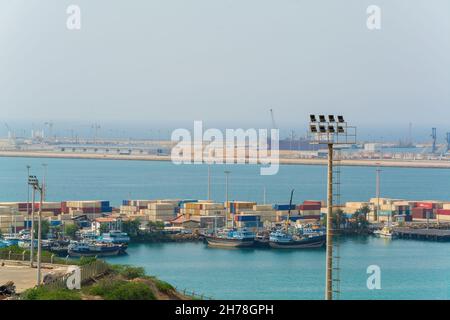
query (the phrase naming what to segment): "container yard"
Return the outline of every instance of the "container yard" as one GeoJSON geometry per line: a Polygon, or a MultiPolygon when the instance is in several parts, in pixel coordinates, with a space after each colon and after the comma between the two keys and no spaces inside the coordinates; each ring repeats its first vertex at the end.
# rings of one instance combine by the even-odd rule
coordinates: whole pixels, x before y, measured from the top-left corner
{"type": "MultiPolygon", "coordinates": [[[[50,225],[55,226],[78,223],[85,228],[98,230],[101,224],[121,221],[138,220],[144,229],[149,222],[161,222],[167,227],[177,227],[183,229],[194,230],[225,226],[232,221],[237,228],[246,228],[254,231],[263,230],[288,219],[294,222],[315,222],[320,223],[326,212],[326,206],[324,200],[306,200],[301,203],[289,205],[284,203],[264,204],[248,201],[215,202],[211,200],[181,199],[143,199],[139,200],[123,200],[122,205],[116,208],[112,207],[109,201],[103,200],[70,200],[58,202],[43,202],[41,213],[42,219],[48,221],[50,225]]],[[[387,198],[372,198],[367,201],[357,201],[347,202],[334,209],[351,221],[358,214],[364,214],[368,222],[372,224],[389,223],[408,224],[427,223],[436,225],[450,223],[450,201],[393,199],[387,198]]],[[[0,202],[0,230],[2,234],[16,233],[28,228],[31,224],[32,203],[20,202],[0,202]]],[[[35,220],[40,209],[38,203],[34,204],[35,220]]]]}

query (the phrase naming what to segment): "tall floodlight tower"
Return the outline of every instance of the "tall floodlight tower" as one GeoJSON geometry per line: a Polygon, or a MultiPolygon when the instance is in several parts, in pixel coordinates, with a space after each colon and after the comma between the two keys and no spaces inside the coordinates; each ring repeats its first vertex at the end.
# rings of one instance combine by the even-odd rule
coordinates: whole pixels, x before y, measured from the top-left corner
{"type": "Polygon", "coordinates": [[[356,143],[356,127],[349,127],[343,116],[339,115],[336,117],[330,114],[327,119],[325,115],[319,115],[318,121],[315,115],[310,115],[309,130],[309,139],[311,144],[326,144],[328,148],[328,163],[327,196],[326,238],[326,275],[325,300],[332,300],[333,296],[333,221],[332,217],[333,211],[333,154],[335,145],[351,145],[356,143]]]}
{"type": "Polygon", "coordinates": [[[432,152],[433,154],[436,153],[437,149],[436,145],[437,135],[436,128],[432,128],[432,135],[431,133],[432,141],[432,152]]]}

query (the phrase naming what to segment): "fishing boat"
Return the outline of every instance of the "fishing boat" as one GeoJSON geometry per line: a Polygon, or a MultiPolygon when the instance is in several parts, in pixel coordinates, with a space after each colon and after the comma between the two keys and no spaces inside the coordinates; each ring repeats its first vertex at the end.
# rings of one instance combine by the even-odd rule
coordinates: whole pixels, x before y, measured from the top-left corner
{"type": "Polygon", "coordinates": [[[119,255],[123,250],[122,245],[117,245],[101,243],[89,242],[75,242],[68,245],[68,255],[75,257],[81,257],[86,256],[84,257],[97,256],[99,257],[104,256],[112,256],[119,255]]]}
{"type": "Polygon", "coordinates": [[[307,235],[294,234],[289,232],[285,230],[278,230],[271,233],[269,239],[269,247],[274,248],[281,249],[279,248],[292,249],[317,248],[321,247],[325,244],[326,240],[326,235],[322,233],[319,233],[307,235]]]}
{"type": "Polygon", "coordinates": [[[5,248],[9,246],[9,245],[6,241],[0,240],[0,249],[3,248],[5,248]]]}
{"type": "Polygon", "coordinates": [[[130,238],[127,233],[116,230],[112,230],[107,233],[103,233],[97,240],[98,242],[105,243],[120,244],[126,246],[127,246],[130,241],[130,238]]]}
{"type": "Polygon", "coordinates": [[[384,226],[383,228],[379,230],[375,230],[373,233],[374,235],[379,237],[381,238],[385,238],[390,239],[394,238],[394,233],[391,227],[387,226],[384,226]]]}
{"type": "Polygon", "coordinates": [[[260,248],[266,248],[270,247],[269,244],[269,233],[267,232],[258,232],[255,237],[255,241],[254,246],[260,248]]]}
{"type": "Polygon", "coordinates": [[[19,241],[23,239],[22,238],[19,234],[15,234],[13,233],[11,234],[4,234],[3,237],[4,242],[8,244],[8,246],[13,246],[18,245],[19,241]]]}
{"type": "Polygon", "coordinates": [[[270,233],[269,238],[269,246],[272,248],[294,249],[313,248],[318,248],[323,246],[326,241],[326,232],[321,228],[317,226],[302,226],[299,228],[294,228],[290,227],[290,216],[294,191],[292,189],[290,197],[289,208],[287,217],[285,221],[285,225],[282,229],[278,229],[270,233]]]}
{"type": "Polygon", "coordinates": [[[250,247],[254,245],[255,241],[255,233],[244,229],[237,230],[239,229],[224,229],[217,232],[213,235],[209,235],[205,236],[208,245],[212,247],[237,248],[246,247],[250,247]]]}

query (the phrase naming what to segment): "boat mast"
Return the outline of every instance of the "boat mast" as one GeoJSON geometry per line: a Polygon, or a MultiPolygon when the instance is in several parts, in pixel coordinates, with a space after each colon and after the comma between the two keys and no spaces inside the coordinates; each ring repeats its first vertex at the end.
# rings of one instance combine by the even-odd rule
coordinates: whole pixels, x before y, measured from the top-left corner
{"type": "Polygon", "coordinates": [[[293,188],[291,191],[289,206],[288,211],[288,215],[286,221],[286,227],[285,225],[286,231],[288,231],[288,227],[290,220],[290,216],[292,204],[293,194],[295,190],[293,188]]]}

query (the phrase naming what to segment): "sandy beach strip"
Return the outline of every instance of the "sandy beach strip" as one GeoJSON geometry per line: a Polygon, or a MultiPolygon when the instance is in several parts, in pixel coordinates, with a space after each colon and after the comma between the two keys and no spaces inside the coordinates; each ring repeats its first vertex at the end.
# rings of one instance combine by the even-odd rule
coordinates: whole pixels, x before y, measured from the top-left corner
{"type": "MultiPolygon", "coordinates": [[[[19,157],[42,158],[78,159],[119,160],[153,161],[171,161],[170,156],[168,155],[137,155],[133,154],[129,155],[111,154],[75,153],[44,151],[0,151],[0,157],[19,157]]],[[[442,160],[421,160],[369,159],[371,160],[362,159],[360,160],[341,160],[339,165],[346,166],[370,166],[393,167],[416,168],[439,168],[450,169],[450,161],[442,160]]],[[[284,158],[280,157],[280,164],[299,165],[327,165],[327,159],[302,159],[284,158]]]]}

